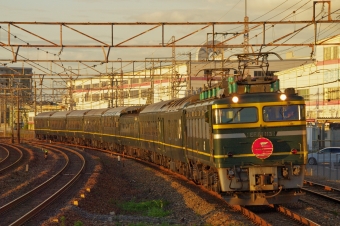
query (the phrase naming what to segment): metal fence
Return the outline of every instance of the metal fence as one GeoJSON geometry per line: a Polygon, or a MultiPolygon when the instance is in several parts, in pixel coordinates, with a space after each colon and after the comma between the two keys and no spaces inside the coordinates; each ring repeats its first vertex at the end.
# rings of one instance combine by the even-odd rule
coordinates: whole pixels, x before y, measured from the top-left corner
{"type": "Polygon", "coordinates": [[[321,180],[340,180],[340,153],[336,154],[337,153],[329,154],[331,153],[323,154],[312,154],[317,152],[317,151],[326,147],[340,147],[340,129],[337,127],[328,127],[324,124],[321,125],[307,126],[307,142],[309,157],[311,157],[311,153],[316,161],[316,165],[312,165],[307,163],[305,175],[308,176],[312,176],[317,178],[321,180]]]}
{"type": "Polygon", "coordinates": [[[308,126],[307,129],[307,142],[308,150],[311,152],[319,150],[325,147],[340,147],[340,129],[327,129],[324,127],[312,126],[308,126]]]}
{"type": "Polygon", "coordinates": [[[306,167],[306,176],[311,176],[316,177],[320,179],[327,180],[333,180],[335,181],[340,180],[340,153],[338,154],[334,154],[329,153],[325,154],[314,154],[313,159],[314,157],[316,161],[316,165],[312,165],[308,163],[306,167]]]}

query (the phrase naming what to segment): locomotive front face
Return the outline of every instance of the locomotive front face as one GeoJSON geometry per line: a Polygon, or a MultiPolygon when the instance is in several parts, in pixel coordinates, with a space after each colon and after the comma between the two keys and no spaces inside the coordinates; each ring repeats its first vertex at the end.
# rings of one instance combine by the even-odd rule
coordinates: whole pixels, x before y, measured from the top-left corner
{"type": "Polygon", "coordinates": [[[232,194],[228,199],[231,204],[252,205],[274,204],[281,203],[290,202],[298,197],[299,186],[302,187],[303,181],[303,174],[305,167],[307,155],[306,144],[306,137],[305,106],[303,100],[281,101],[271,101],[265,102],[259,98],[259,101],[255,103],[243,102],[235,104],[226,104],[220,103],[212,105],[212,116],[214,163],[218,171],[221,185],[221,191],[232,194]]]}

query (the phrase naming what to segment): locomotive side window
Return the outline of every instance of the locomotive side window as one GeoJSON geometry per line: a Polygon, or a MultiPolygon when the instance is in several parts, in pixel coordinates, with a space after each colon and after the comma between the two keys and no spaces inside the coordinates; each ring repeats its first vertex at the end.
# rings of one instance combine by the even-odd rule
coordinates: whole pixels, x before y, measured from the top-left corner
{"type": "Polygon", "coordinates": [[[200,138],[200,128],[201,130],[200,125],[200,119],[196,118],[196,123],[195,121],[196,126],[196,130],[195,133],[196,131],[196,136],[194,137],[199,138],[200,138]]]}
{"type": "Polygon", "coordinates": [[[205,133],[206,137],[204,138],[209,139],[209,134],[210,132],[209,128],[209,124],[207,123],[203,123],[205,124],[206,132],[205,133]]]}
{"type": "Polygon", "coordinates": [[[193,118],[192,121],[192,136],[194,139],[195,135],[195,120],[197,120],[193,118]]]}
{"type": "Polygon", "coordinates": [[[305,106],[303,105],[292,105],[286,106],[288,105],[284,105],[282,106],[267,106],[263,107],[263,120],[268,122],[275,121],[280,121],[305,120],[305,106]]]}
{"type": "Polygon", "coordinates": [[[170,136],[171,134],[171,122],[172,121],[168,120],[168,124],[167,128],[170,128],[167,132],[168,134],[168,138],[170,142],[171,138],[170,136]],[[169,135],[169,133],[170,133],[170,134],[169,135]]]}
{"type": "Polygon", "coordinates": [[[204,120],[201,118],[198,119],[199,129],[199,138],[202,139],[203,138],[203,134],[205,133],[203,133],[204,127],[202,127],[203,125],[202,121],[204,120]]]}
{"type": "Polygon", "coordinates": [[[204,124],[206,124],[204,120],[205,119],[200,119],[201,124],[201,128],[202,138],[205,139],[206,137],[205,130],[206,132],[205,127],[206,125],[204,124]]]}
{"type": "Polygon", "coordinates": [[[257,108],[253,107],[249,107],[245,108],[236,108],[218,109],[214,109],[213,114],[214,124],[229,124],[244,123],[248,123],[257,122],[258,120],[258,112],[257,108]]]}
{"type": "Polygon", "coordinates": [[[194,138],[198,137],[196,136],[197,132],[196,125],[197,127],[197,119],[194,118],[193,121],[193,136],[194,138]]]}
{"type": "Polygon", "coordinates": [[[181,119],[179,119],[178,122],[178,139],[181,139],[181,135],[182,131],[181,128],[182,130],[181,119]]]}
{"type": "Polygon", "coordinates": [[[195,127],[196,125],[195,132],[195,138],[199,138],[199,134],[200,130],[199,132],[200,129],[199,124],[199,120],[197,117],[195,120],[195,127]]]}

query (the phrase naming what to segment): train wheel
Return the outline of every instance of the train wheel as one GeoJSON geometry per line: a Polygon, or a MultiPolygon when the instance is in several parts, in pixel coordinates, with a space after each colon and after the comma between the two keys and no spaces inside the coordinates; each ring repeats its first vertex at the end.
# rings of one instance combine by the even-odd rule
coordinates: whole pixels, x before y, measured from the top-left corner
{"type": "Polygon", "coordinates": [[[220,185],[218,175],[217,173],[214,173],[213,178],[213,191],[218,192],[220,191],[220,185]]]}
{"type": "Polygon", "coordinates": [[[202,174],[203,179],[202,177],[202,183],[205,188],[209,189],[209,173],[204,171],[202,171],[203,176],[202,174]]]}
{"type": "Polygon", "coordinates": [[[192,171],[192,175],[193,181],[197,184],[199,184],[200,180],[199,179],[199,172],[197,168],[195,167],[197,166],[193,166],[192,171]]]}

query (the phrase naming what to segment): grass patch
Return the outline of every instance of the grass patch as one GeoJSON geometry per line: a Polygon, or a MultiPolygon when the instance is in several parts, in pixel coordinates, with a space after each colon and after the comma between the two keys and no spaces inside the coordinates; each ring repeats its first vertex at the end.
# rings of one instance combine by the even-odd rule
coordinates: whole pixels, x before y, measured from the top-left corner
{"type": "Polygon", "coordinates": [[[171,213],[168,211],[164,210],[164,207],[168,205],[168,202],[164,202],[163,200],[155,200],[136,203],[134,200],[121,204],[121,208],[126,211],[140,213],[145,216],[154,217],[164,217],[169,215],[171,213]]]}

